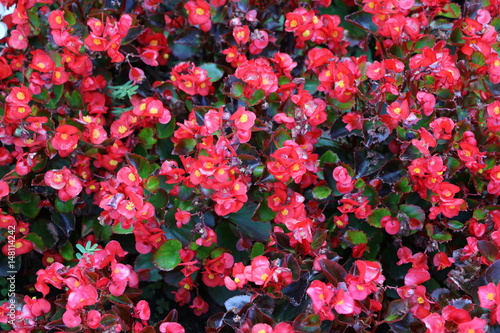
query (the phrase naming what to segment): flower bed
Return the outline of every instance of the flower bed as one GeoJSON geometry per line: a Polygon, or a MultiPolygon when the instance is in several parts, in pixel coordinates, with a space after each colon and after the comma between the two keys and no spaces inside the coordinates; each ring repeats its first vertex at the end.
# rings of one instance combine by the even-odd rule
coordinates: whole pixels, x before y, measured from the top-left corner
{"type": "Polygon", "coordinates": [[[5,44],[0,55],[0,244],[4,256],[0,258],[0,315],[0,329],[15,332],[236,332],[240,333],[339,332],[500,332],[500,204],[500,168],[498,164],[500,121],[500,3],[494,0],[453,2],[446,0],[318,0],[298,1],[217,0],[31,1],[8,1],[0,5],[0,36],[5,44]]]}

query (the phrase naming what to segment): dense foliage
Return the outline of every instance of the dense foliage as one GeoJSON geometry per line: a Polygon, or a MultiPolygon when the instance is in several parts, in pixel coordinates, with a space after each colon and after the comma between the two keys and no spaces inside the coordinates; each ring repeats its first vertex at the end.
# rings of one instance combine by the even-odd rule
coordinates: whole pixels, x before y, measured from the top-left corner
{"type": "Polygon", "coordinates": [[[500,162],[500,57],[500,1],[492,0],[452,2],[448,0],[307,0],[303,1],[267,0],[143,0],[104,1],[84,0],[2,0],[0,32],[4,45],[0,57],[0,244],[3,254],[0,260],[1,279],[0,328],[17,332],[236,332],[240,333],[341,332],[442,332],[475,333],[500,331],[500,162]],[[13,281],[17,293],[9,292],[13,281]]]}

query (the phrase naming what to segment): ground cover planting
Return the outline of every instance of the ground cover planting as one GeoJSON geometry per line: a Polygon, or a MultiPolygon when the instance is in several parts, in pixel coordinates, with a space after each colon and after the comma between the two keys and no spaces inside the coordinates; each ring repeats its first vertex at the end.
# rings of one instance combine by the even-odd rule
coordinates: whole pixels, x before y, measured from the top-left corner
{"type": "Polygon", "coordinates": [[[0,330],[14,332],[313,333],[328,332],[465,333],[500,332],[500,162],[500,37],[500,2],[496,0],[457,1],[441,0],[239,0],[125,0],[121,1],[69,0],[0,1],[0,277],[0,330]]]}

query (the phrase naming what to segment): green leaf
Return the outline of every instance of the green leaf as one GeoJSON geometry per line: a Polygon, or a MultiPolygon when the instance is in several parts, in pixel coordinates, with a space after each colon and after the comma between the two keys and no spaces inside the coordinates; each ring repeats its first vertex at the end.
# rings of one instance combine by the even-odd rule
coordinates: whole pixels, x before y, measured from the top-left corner
{"type": "Polygon", "coordinates": [[[69,92],[64,93],[66,94],[64,95],[67,102],[72,108],[79,109],[83,109],[83,100],[81,94],[77,91],[79,90],[72,90],[74,91],[70,94],[69,92]]]}
{"type": "Polygon", "coordinates": [[[224,74],[223,70],[217,65],[214,63],[206,63],[202,65],[201,64],[200,68],[205,69],[207,72],[211,82],[215,82],[221,79],[224,74]]]}
{"type": "Polygon", "coordinates": [[[452,235],[450,233],[446,232],[442,233],[436,233],[432,235],[432,239],[433,239],[439,242],[446,242],[452,239],[452,235]]]}
{"type": "Polygon", "coordinates": [[[366,244],[368,241],[367,237],[365,233],[361,231],[352,230],[348,230],[346,233],[346,238],[347,240],[355,245],[364,244],[366,244]]]}
{"type": "Polygon", "coordinates": [[[76,20],[74,15],[71,11],[67,10],[65,11],[64,12],[64,18],[69,25],[69,27],[74,26],[72,25],[76,24],[76,20]]]}
{"type": "Polygon", "coordinates": [[[164,190],[162,189],[158,189],[155,194],[150,196],[148,200],[157,210],[164,209],[167,205],[169,201],[169,197],[168,193],[164,190]]]}
{"type": "Polygon", "coordinates": [[[252,218],[257,208],[257,204],[253,202],[248,202],[250,203],[245,204],[242,209],[235,213],[229,214],[228,219],[233,222],[240,233],[247,238],[261,242],[267,242],[271,231],[271,224],[268,222],[257,221],[253,221],[252,218]]]}
{"type": "Polygon", "coordinates": [[[196,141],[194,139],[189,138],[180,140],[180,142],[176,144],[173,150],[173,154],[178,155],[189,155],[193,150],[196,145],[196,141]]]}
{"type": "Polygon", "coordinates": [[[479,67],[483,66],[484,65],[486,60],[484,55],[480,52],[478,51],[474,51],[472,54],[471,59],[473,64],[479,67]]]}
{"type": "Polygon", "coordinates": [[[133,41],[137,39],[138,36],[144,32],[144,30],[142,26],[138,26],[140,27],[131,27],[128,31],[127,35],[122,39],[121,44],[121,45],[125,45],[129,44],[133,41]]]}
{"type": "Polygon", "coordinates": [[[265,246],[263,243],[257,242],[253,245],[250,255],[251,260],[252,259],[256,257],[264,254],[265,250],[265,246]]]}
{"type": "Polygon", "coordinates": [[[50,222],[46,220],[42,219],[37,219],[32,223],[31,228],[31,232],[40,236],[42,239],[44,243],[45,248],[52,248],[56,242],[57,240],[55,237],[56,232],[54,230],[50,230],[49,224],[50,222]]]}
{"type": "Polygon", "coordinates": [[[155,134],[153,129],[149,127],[146,127],[142,129],[139,134],[139,140],[140,142],[145,144],[146,145],[152,145],[156,143],[157,141],[156,137],[155,139],[155,134]]]}
{"type": "Polygon", "coordinates": [[[196,53],[199,49],[200,48],[195,48],[176,43],[171,44],[172,53],[180,60],[186,60],[192,58],[196,53]]]}
{"type": "Polygon", "coordinates": [[[445,5],[444,5],[442,9],[439,13],[440,16],[443,16],[448,18],[452,18],[456,19],[461,17],[461,12],[460,7],[458,4],[454,3],[449,3],[445,5]]]}
{"type": "Polygon", "coordinates": [[[49,102],[47,105],[47,108],[51,109],[55,109],[57,107],[58,103],[62,96],[64,91],[64,85],[55,85],[52,90],[54,95],[54,96],[49,102]]]}
{"type": "Polygon", "coordinates": [[[490,283],[499,284],[500,282],[500,260],[497,260],[487,268],[484,275],[486,279],[486,282],[490,283]]]}
{"type": "Polygon", "coordinates": [[[174,117],[173,116],[169,123],[165,124],[157,123],[156,125],[157,135],[159,139],[164,139],[169,137],[174,133],[176,125],[176,121],[174,117]]]}
{"type": "Polygon", "coordinates": [[[43,241],[41,237],[38,235],[34,233],[30,233],[24,238],[27,240],[32,242],[35,247],[39,252],[43,252],[46,249],[43,241]]]}
{"type": "Polygon", "coordinates": [[[408,193],[412,191],[412,187],[409,185],[409,181],[407,177],[403,177],[396,183],[394,188],[396,192],[401,193],[408,193]]]}
{"type": "Polygon", "coordinates": [[[153,262],[160,270],[167,271],[174,270],[181,261],[180,257],[179,252],[182,248],[182,244],[179,240],[171,239],[162,244],[155,254],[153,256],[153,262]]]}
{"type": "Polygon", "coordinates": [[[58,198],[56,198],[55,201],[55,207],[59,212],[67,214],[72,212],[74,209],[74,205],[72,201],[73,200],[63,201],[62,201],[58,198]]]}
{"type": "Polygon", "coordinates": [[[147,180],[145,186],[147,190],[154,193],[159,187],[160,183],[157,177],[155,176],[150,176],[147,180]]]}
{"type": "Polygon", "coordinates": [[[435,45],[436,41],[436,37],[435,37],[432,35],[424,35],[423,37],[418,40],[415,44],[415,45],[414,49],[418,51],[419,50],[421,50],[426,46],[430,48],[431,48],[435,45]]]}
{"type": "Polygon", "coordinates": [[[376,32],[378,28],[375,24],[374,24],[372,19],[373,15],[363,11],[358,11],[345,17],[345,20],[364,30],[368,32],[376,32]]]}
{"type": "Polygon", "coordinates": [[[473,218],[478,220],[482,220],[486,218],[488,213],[486,210],[482,209],[475,209],[473,213],[473,218]]]}
{"type": "Polygon", "coordinates": [[[391,216],[391,212],[387,209],[385,208],[381,208],[373,211],[368,218],[367,221],[372,226],[380,228],[381,227],[381,223],[380,222],[383,217],[387,216],[391,216]]]}
{"type": "Polygon", "coordinates": [[[126,159],[128,163],[136,168],[140,177],[144,179],[148,178],[151,174],[151,167],[148,161],[143,157],[139,155],[131,153],[127,153],[126,155],[126,159]]]}
{"type": "Polygon", "coordinates": [[[338,155],[330,150],[329,150],[323,154],[320,159],[320,165],[322,168],[325,162],[332,163],[338,163],[339,159],[338,155]]]}
{"type": "Polygon", "coordinates": [[[312,192],[315,199],[319,199],[319,200],[327,198],[331,193],[331,189],[329,187],[325,186],[316,186],[313,190],[312,192]]]}
{"type": "Polygon", "coordinates": [[[146,269],[148,270],[155,269],[155,268],[152,262],[153,253],[149,252],[151,253],[143,254],[139,254],[135,260],[134,267],[135,270],[138,271],[142,269],[146,269]]]}
{"type": "Polygon", "coordinates": [[[409,307],[408,302],[407,300],[398,299],[393,301],[389,304],[389,305],[387,309],[387,313],[384,319],[384,321],[389,323],[398,321],[404,318],[408,312],[409,311],[409,307]]]}
{"type": "Polygon", "coordinates": [[[378,192],[373,186],[369,185],[365,185],[363,193],[364,196],[368,199],[369,203],[370,206],[374,207],[378,206],[379,202],[380,202],[378,192]]]}
{"type": "Polygon", "coordinates": [[[200,35],[200,31],[194,27],[193,28],[192,26],[182,30],[178,35],[175,41],[174,45],[181,45],[186,46],[192,48],[200,48],[201,44],[200,35]]]}
{"type": "Polygon", "coordinates": [[[131,307],[133,306],[133,302],[127,296],[122,294],[121,296],[108,295],[107,298],[110,302],[119,305],[125,305],[131,307]]]}
{"type": "Polygon", "coordinates": [[[306,90],[311,94],[313,94],[318,91],[317,90],[318,86],[320,85],[320,81],[319,80],[315,78],[310,78],[312,79],[307,79],[304,85],[305,90],[306,90]]]}
{"type": "Polygon", "coordinates": [[[265,97],[265,92],[261,89],[258,90],[253,93],[253,98],[249,100],[247,100],[247,104],[250,106],[253,106],[261,102],[265,97]]]}
{"type": "Polygon", "coordinates": [[[269,208],[267,202],[267,200],[263,200],[260,204],[253,218],[258,220],[261,221],[267,222],[272,220],[276,217],[277,213],[269,208]]]}
{"type": "Polygon", "coordinates": [[[111,227],[112,233],[117,234],[132,234],[134,229],[133,226],[130,227],[126,229],[123,228],[121,222],[120,222],[115,225],[111,227]]]}
{"type": "Polygon", "coordinates": [[[244,87],[242,83],[237,82],[233,84],[230,90],[230,95],[233,97],[237,98],[242,96],[243,94],[244,87]]]}
{"type": "Polygon", "coordinates": [[[67,241],[64,246],[60,248],[60,251],[61,255],[65,260],[70,261],[74,259],[74,249],[70,241],[67,241]]]}
{"type": "Polygon", "coordinates": [[[421,222],[424,222],[426,217],[425,213],[423,209],[415,205],[406,205],[404,204],[399,206],[399,211],[405,213],[409,218],[413,218],[416,219],[421,222]]]}
{"type": "Polygon", "coordinates": [[[447,226],[452,229],[457,231],[462,229],[463,227],[464,229],[464,225],[463,223],[456,220],[452,220],[447,222],[447,226]]]}
{"type": "Polygon", "coordinates": [[[498,247],[495,243],[488,241],[483,240],[479,240],[477,244],[481,255],[491,262],[495,261],[498,255],[498,247]]]}

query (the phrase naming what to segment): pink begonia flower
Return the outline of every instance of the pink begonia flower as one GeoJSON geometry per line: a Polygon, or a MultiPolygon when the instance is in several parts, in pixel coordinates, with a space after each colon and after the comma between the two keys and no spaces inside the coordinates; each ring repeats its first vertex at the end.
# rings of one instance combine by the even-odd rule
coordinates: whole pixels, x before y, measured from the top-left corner
{"type": "Polygon", "coordinates": [[[99,327],[101,320],[101,315],[99,311],[95,310],[90,310],[87,315],[87,323],[90,328],[95,329],[99,327]]]}
{"type": "Polygon", "coordinates": [[[261,323],[253,326],[252,329],[251,333],[273,333],[273,329],[270,325],[261,323]]]}
{"type": "Polygon", "coordinates": [[[488,309],[493,309],[496,303],[498,293],[497,292],[498,288],[495,284],[491,283],[487,284],[489,285],[479,287],[478,292],[481,307],[488,309]]]}
{"type": "Polygon", "coordinates": [[[445,322],[444,318],[440,315],[436,313],[434,313],[430,315],[420,320],[422,320],[423,321],[427,328],[427,332],[438,333],[445,333],[445,328],[444,326],[445,322]]]}
{"type": "Polygon", "coordinates": [[[429,280],[431,278],[430,274],[426,269],[422,268],[410,268],[404,279],[405,285],[417,285],[429,280]]]}
{"type": "Polygon", "coordinates": [[[354,311],[354,301],[353,299],[347,291],[346,293],[343,289],[339,289],[335,298],[334,303],[334,307],[336,311],[340,314],[352,314],[354,311]]]}
{"type": "Polygon", "coordinates": [[[185,330],[182,325],[172,322],[165,322],[167,323],[162,323],[159,328],[161,333],[185,333],[185,330]]]}
{"type": "Polygon", "coordinates": [[[71,291],[68,297],[67,305],[69,309],[80,309],[85,306],[97,304],[98,294],[94,286],[88,285],[82,285],[71,291]]]}
{"type": "Polygon", "coordinates": [[[81,318],[79,314],[75,311],[70,309],[67,309],[65,313],[63,314],[62,318],[63,322],[67,327],[72,328],[76,327],[81,324],[81,318]]]}

